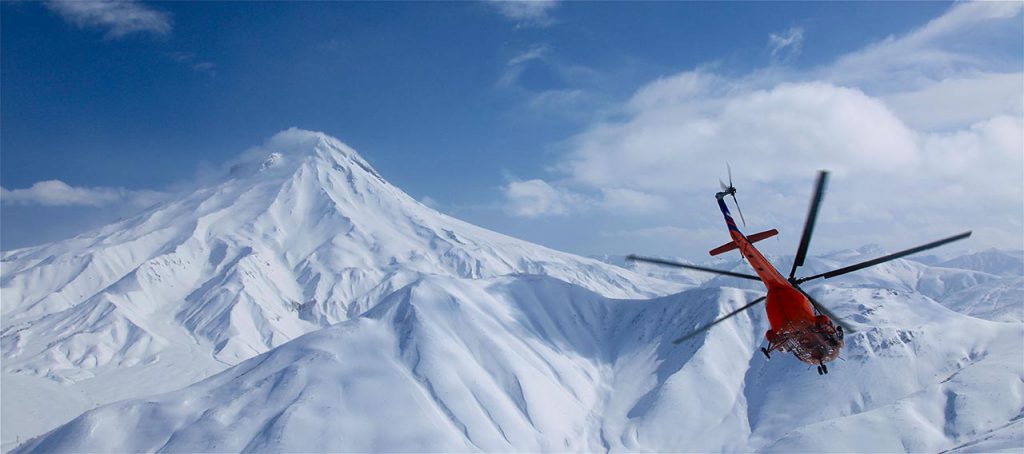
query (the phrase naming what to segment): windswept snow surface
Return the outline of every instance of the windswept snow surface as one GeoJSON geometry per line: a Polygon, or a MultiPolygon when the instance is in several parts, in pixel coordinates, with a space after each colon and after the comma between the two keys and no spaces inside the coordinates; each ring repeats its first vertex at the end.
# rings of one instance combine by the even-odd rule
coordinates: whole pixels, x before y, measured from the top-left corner
{"type": "Polygon", "coordinates": [[[708,321],[760,295],[756,292],[727,288],[702,288],[652,300],[614,300],[546,276],[513,276],[476,280],[426,275],[389,296],[363,316],[302,337],[180,391],[104,406],[20,447],[18,452],[53,451],[362,451],[603,451],[608,450],[822,452],[933,452],[955,448],[1018,448],[1024,399],[1023,324],[985,321],[953,312],[923,296],[890,290],[821,286],[815,292],[859,330],[849,336],[844,360],[834,363],[824,378],[786,354],[766,362],[757,351],[766,322],[763,312],[751,311],[676,347],[670,342],[684,330],[708,321]]]}
{"type": "Polygon", "coordinates": [[[152,208],[143,214],[62,242],[2,253],[0,287],[2,293],[3,425],[4,445],[36,435],[99,404],[179,388],[305,334],[360,315],[389,294],[428,273],[469,279],[520,273],[550,275],[609,297],[632,298],[660,296],[681,290],[685,285],[642,276],[615,266],[534,245],[462,222],[422,205],[386,181],[353,149],[324,134],[291,128],[238,158],[223,181],[152,208]],[[52,411],[29,410],[51,392],[53,382],[71,385],[71,400],[52,411]]]}

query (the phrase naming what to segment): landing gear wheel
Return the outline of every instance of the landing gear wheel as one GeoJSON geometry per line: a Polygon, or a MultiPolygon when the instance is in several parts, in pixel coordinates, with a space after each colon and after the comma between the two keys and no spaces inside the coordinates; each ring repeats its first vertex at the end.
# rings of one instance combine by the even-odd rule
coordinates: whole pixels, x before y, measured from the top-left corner
{"type": "Polygon", "coordinates": [[[823,366],[819,366],[821,365],[817,366],[817,372],[819,375],[823,375],[824,373],[822,367],[823,366]]]}
{"type": "Polygon", "coordinates": [[[826,365],[824,364],[822,364],[819,366],[821,370],[824,374],[828,374],[828,370],[826,365]]]}
{"type": "Polygon", "coordinates": [[[770,354],[766,348],[762,347],[760,350],[766,358],[766,359],[770,360],[770,354]]]}

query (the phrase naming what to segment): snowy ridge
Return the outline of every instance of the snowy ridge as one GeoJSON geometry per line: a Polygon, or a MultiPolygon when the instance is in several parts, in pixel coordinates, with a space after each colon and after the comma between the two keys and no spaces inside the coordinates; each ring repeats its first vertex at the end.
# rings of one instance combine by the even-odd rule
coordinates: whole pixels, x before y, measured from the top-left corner
{"type": "MultiPolygon", "coordinates": [[[[958,312],[987,320],[1011,322],[1024,322],[1024,270],[1015,274],[1014,261],[1007,262],[1004,258],[1019,255],[1013,251],[990,251],[972,254],[943,263],[931,266],[912,260],[900,259],[824,282],[833,285],[852,287],[893,289],[905,292],[917,292],[958,312]],[[967,263],[966,268],[952,268],[957,263],[967,263]]],[[[878,251],[868,249],[856,251],[842,251],[809,260],[804,268],[804,274],[815,274],[879,256],[892,251],[878,251]]]]}
{"type": "Polygon", "coordinates": [[[199,342],[209,344],[218,359],[231,365],[303,334],[350,318],[369,308],[382,293],[404,285],[420,273],[476,278],[516,273],[548,274],[614,297],[640,297],[667,293],[681,287],[641,277],[615,267],[543,248],[469,225],[425,207],[382,179],[359,155],[335,139],[317,133],[289,129],[248,154],[265,159],[244,159],[232,168],[232,179],[98,231],[59,243],[3,253],[4,349],[7,369],[32,370],[61,379],[71,379],[96,366],[155,360],[154,350],[127,352],[128,339],[145,338],[155,345],[192,340],[167,338],[174,335],[149,328],[151,314],[169,315],[199,342]],[[109,331],[101,341],[72,334],[84,312],[109,320],[90,322],[90,332],[109,331]],[[44,370],[55,360],[67,367],[44,370]],[[46,344],[45,353],[30,346],[46,344]]]}
{"type": "Polygon", "coordinates": [[[20,403],[5,406],[4,434],[5,445],[66,421],[96,404],[176,389],[312,331],[361,315],[389,294],[426,274],[476,278],[521,273],[550,275],[611,297],[632,298],[665,295],[686,286],[641,276],[621,268],[521,241],[462,222],[421,204],[387,182],[351,148],[324,134],[293,129],[282,132],[234,161],[222,181],[152,208],[140,215],[64,241],[1,253],[0,284],[3,317],[0,339],[5,387],[18,385],[14,400],[53,393],[51,382],[73,383],[73,398],[45,413],[45,421],[15,417],[20,403]]]}
{"type": "Polygon", "coordinates": [[[549,277],[525,276],[472,280],[427,276],[397,291],[362,317],[305,336],[178,392],[104,406],[20,447],[18,451],[338,451],[438,451],[563,451],[652,450],[812,452],[935,451],[980,443],[1013,449],[1024,407],[1024,368],[1020,363],[1024,324],[989,322],[957,314],[923,296],[887,290],[822,286],[815,292],[860,329],[849,337],[844,362],[834,363],[832,374],[823,379],[787,356],[765,362],[757,350],[767,322],[754,310],[677,347],[669,342],[684,328],[706,322],[759,295],[735,289],[697,289],[655,300],[613,300],[549,277]]]}
{"type": "Polygon", "coordinates": [[[1002,276],[1015,277],[1024,276],[1024,251],[1019,251],[991,249],[954,258],[935,265],[940,267],[966,269],[974,270],[1002,276]]]}

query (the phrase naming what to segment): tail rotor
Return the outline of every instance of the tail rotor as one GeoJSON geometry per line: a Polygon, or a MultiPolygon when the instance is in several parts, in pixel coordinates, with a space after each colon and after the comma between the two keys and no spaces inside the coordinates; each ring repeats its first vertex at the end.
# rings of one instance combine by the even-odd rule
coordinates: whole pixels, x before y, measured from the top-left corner
{"type": "Polygon", "coordinates": [[[743,225],[745,228],[745,219],[740,208],[736,194],[737,190],[733,184],[731,172],[731,167],[727,162],[727,170],[729,182],[727,186],[723,181],[719,180],[720,186],[722,188],[722,192],[728,195],[732,196],[735,205],[738,213],[741,219],[743,225]]]}

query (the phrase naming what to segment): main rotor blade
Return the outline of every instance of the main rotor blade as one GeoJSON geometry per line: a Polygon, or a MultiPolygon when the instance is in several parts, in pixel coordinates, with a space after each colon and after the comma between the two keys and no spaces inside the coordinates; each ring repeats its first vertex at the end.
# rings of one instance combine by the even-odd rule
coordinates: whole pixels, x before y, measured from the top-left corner
{"type": "Polygon", "coordinates": [[[802,266],[806,257],[811,237],[812,236],[821,201],[823,197],[828,175],[827,171],[822,170],[818,174],[815,190],[806,220],[802,235],[789,277],[792,280],[798,267],[802,266]]]}
{"type": "Polygon", "coordinates": [[[963,233],[929,243],[909,249],[874,259],[813,276],[796,279],[794,283],[798,284],[807,281],[820,278],[831,278],[889,261],[956,241],[969,237],[973,231],[968,231],[963,233]]]}
{"type": "Polygon", "coordinates": [[[724,321],[744,311],[766,299],[766,296],[762,296],[743,306],[731,312],[730,313],[696,329],[692,332],[673,341],[674,344],[678,344],[683,342],[723,321],[724,321]]]}
{"type": "Polygon", "coordinates": [[[855,329],[841,319],[836,316],[830,311],[817,301],[808,293],[798,286],[794,285],[810,302],[818,312],[823,314],[830,318],[836,325],[840,325],[844,330],[845,332],[850,333],[856,332],[855,329]]]}
{"type": "Polygon", "coordinates": [[[745,227],[745,220],[744,218],[736,197],[734,193],[732,196],[734,200],[734,204],[736,205],[738,214],[739,214],[744,227],[745,227]]]}
{"type": "Polygon", "coordinates": [[[698,266],[660,259],[632,255],[626,257],[627,260],[646,262],[655,264],[664,265],[701,271],[729,276],[734,277],[747,279],[761,281],[759,277],[752,275],[698,266]]]}

